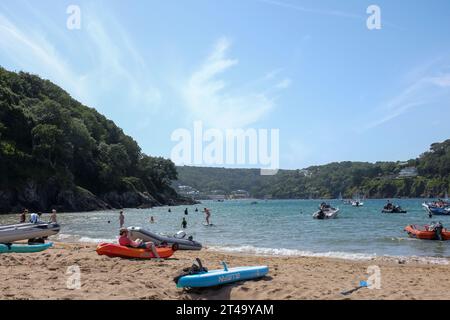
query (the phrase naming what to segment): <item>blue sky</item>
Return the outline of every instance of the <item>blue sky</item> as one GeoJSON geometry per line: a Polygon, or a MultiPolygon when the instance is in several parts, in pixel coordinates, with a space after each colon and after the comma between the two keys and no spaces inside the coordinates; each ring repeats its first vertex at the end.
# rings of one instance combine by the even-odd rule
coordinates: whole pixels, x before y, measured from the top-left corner
{"type": "Polygon", "coordinates": [[[301,168],[312,165],[344,160],[363,161],[406,160],[417,156],[435,142],[450,138],[450,2],[445,0],[424,1],[328,1],[261,0],[119,1],[71,1],[51,0],[31,1],[3,0],[0,4],[0,65],[10,70],[22,70],[37,74],[60,85],[76,99],[106,115],[138,141],[145,153],[169,157],[174,144],[169,138],[176,128],[192,128],[193,121],[202,120],[205,127],[226,128],[230,127],[280,129],[280,163],[282,168],[301,168]],[[381,8],[382,30],[367,30],[367,6],[375,4],[381,8]],[[81,8],[81,30],[70,30],[66,28],[67,7],[73,4],[81,8]]]}

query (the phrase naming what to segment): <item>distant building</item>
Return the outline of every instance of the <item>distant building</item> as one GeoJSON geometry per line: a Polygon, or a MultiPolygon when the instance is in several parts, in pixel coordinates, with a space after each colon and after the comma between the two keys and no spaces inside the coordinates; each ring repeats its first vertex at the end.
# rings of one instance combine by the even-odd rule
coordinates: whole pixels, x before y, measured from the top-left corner
{"type": "Polygon", "coordinates": [[[417,168],[415,167],[406,167],[408,168],[403,168],[399,173],[398,177],[400,178],[411,177],[416,177],[418,174],[417,168]]]}

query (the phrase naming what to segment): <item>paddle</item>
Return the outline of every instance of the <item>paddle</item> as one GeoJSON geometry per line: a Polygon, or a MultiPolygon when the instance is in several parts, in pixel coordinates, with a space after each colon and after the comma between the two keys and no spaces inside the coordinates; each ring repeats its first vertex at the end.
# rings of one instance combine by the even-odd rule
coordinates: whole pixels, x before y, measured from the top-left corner
{"type": "Polygon", "coordinates": [[[360,281],[360,282],[359,286],[350,290],[341,292],[342,295],[348,295],[362,288],[367,287],[368,287],[368,285],[366,281],[360,281]]]}

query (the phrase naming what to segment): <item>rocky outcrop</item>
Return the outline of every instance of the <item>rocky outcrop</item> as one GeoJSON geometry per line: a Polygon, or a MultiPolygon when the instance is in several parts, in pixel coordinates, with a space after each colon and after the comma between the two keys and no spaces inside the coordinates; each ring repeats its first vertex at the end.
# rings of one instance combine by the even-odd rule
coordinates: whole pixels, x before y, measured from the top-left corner
{"type": "Polygon", "coordinates": [[[27,208],[32,211],[38,211],[47,212],[54,208],[59,212],[77,212],[103,210],[122,208],[147,208],[156,206],[169,205],[192,204],[197,203],[191,199],[180,197],[173,189],[157,194],[153,196],[147,192],[141,192],[136,190],[116,191],[109,192],[100,196],[95,195],[89,191],[80,187],[70,188],[63,188],[54,181],[50,180],[45,183],[38,183],[34,181],[28,181],[19,188],[5,189],[0,189],[0,214],[5,213],[20,212],[27,208]]]}

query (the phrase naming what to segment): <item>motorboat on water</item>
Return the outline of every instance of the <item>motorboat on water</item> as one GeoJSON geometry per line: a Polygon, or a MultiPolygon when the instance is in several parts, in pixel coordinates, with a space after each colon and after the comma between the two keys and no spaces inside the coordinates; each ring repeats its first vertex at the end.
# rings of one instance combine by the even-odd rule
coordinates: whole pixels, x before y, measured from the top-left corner
{"type": "Polygon", "coordinates": [[[450,204],[446,202],[440,201],[442,202],[435,202],[423,203],[422,205],[428,214],[433,215],[450,215],[450,204]]]}
{"type": "Polygon", "coordinates": [[[409,225],[403,230],[412,238],[427,240],[439,240],[441,241],[450,240],[450,230],[445,229],[440,222],[433,222],[432,224],[423,226],[413,225],[409,225]]]}
{"type": "Polygon", "coordinates": [[[351,203],[352,206],[356,207],[360,207],[364,205],[364,203],[358,200],[353,200],[351,203]]]}
{"type": "Polygon", "coordinates": [[[39,223],[35,224],[31,223],[22,223],[20,224],[13,224],[0,226],[0,243],[11,243],[17,241],[35,239],[40,239],[57,234],[60,230],[60,225],[55,223],[39,223]]]}
{"type": "Polygon", "coordinates": [[[132,240],[141,239],[145,241],[149,241],[153,242],[157,245],[168,245],[170,246],[174,244],[178,244],[178,250],[202,250],[202,244],[198,242],[193,240],[192,236],[187,236],[184,231],[179,231],[176,235],[170,236],[154,233],[139,227],[128,227],[129,235],[132,240]]]}
{"type": "Polygon", "coordinates": [[[333,219],[337,217],[339,210],[339,208],[334,208],[327,204],[321,204],[318,211],[317,211],[313,214],[313,218],[316,219],[333,219]]]}
{"type": "Polygon", "coordinates": [[[402,209],[401,206],[398,206],[393,204],[389,202],[383,207],[383,208],[381,212],[384,213],[407,213],[407,211],[402,209]]]}

